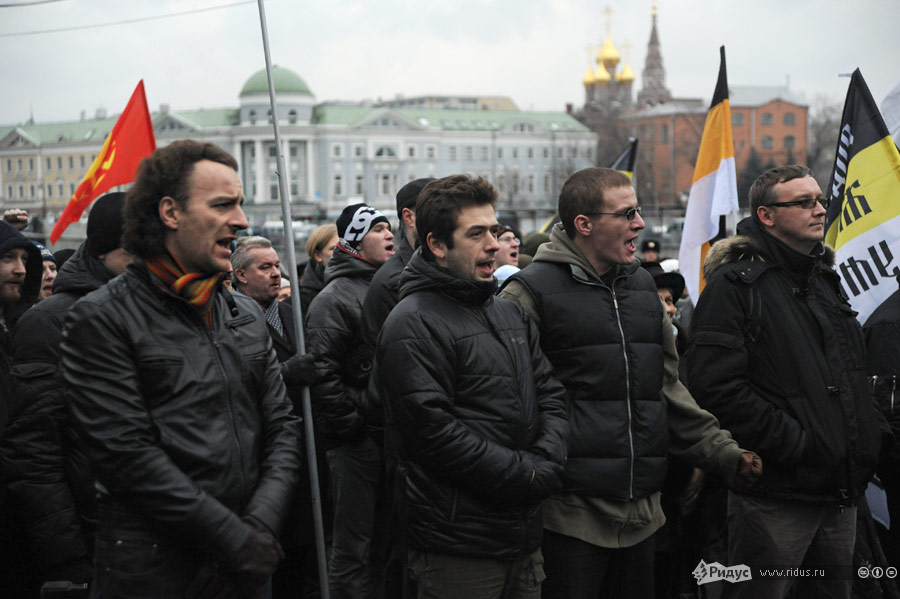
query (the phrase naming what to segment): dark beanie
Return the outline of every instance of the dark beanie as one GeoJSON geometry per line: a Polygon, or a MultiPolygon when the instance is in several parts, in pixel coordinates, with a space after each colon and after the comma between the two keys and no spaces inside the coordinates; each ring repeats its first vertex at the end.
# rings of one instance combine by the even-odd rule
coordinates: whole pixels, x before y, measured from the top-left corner
{"type": "Polygon", "coordinates": [[[42,261],[51,261],[55,264],[57,264],[57,261],[53,253],[47,248],[38,242],[33,242],[40,252],[42,261]]]}
{"type": "Polygon", "coordinates": [[[336,222],[338,236],[355,249],[374,225],[380,222],[389,223],[388,219],[378,210],[363,203],[346,206],[336,222]]]}
{"type": "Polygon", "coordinates": [[[421,178],[409,182],[402,187],[398,192],[396,196],[396,207],[398,218],[400,217],[404,208],[414,209],[419,194],[424,187],[430,182],[436,180],[433,178],[421,178]]]}
{"type": "Polygon", "coordinates": [[[96,257],[120,248],[123,229],[124,215],[125,193],[121,192],[114,192],[105,195],[95,201],[90,210],[88,218],[86,248],[91,256],[96,257]]]}

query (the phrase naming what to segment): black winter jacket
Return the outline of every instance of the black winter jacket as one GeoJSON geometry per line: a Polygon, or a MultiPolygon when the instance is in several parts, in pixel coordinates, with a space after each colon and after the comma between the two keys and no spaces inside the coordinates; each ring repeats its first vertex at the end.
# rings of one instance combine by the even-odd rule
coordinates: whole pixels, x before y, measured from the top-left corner
{"type": "Polygon", "coordinates": [[[341,239],[325,271],[326,286],[311,303],[307,324],[308,352],[315,356],[318,381],[310,387],[315,423],[326,445],[331,447],[358,439],[365,431],[366,424],[377,425],[382,419],[366,404],[366,390],[371,369],[372,349],[362,342],[360,331],[362,306],[370,283],[378,267],[360,258],[341,239]]]}
{"type": "Polygon", "coordinates": [[[287,512],[300,467],[301,455],[299,419],[292,415],[263,313],[252,299],[235,296],[220,286],[215,292],[212,327],[208,327],[197,310],[153,277],[141,259],[135,259],[125,273],[73,305],[66,320],[61,349],[61,371],[71,417],[86,445],[101,489],[100,510],[115,511],[118,520],[182,546],[199,547],[220,559],[233,560],[250,533],[250,526],[242,518],[253,517],[277,534],[287,512]]]}
{"type": "Polygon", "coordinates": [[[715,243],[703,267],[707,283],[693,316],[688,366],[692,391],[700,405],[713,413],[741,445],[759,454],[765,464],[763,475],[748,493],[776,497],[845,503],[856,500],[874,472],[879,452],[880,434],[877,416],[866,380],[866,358],[862,330],[846,298],[841,294],[838,276],[832,267],[833,251],[820,245],[818,255],[800,255],[766,232],[750,217],[739,223],[737,236],[715,243]]]}
{"type": "Polygon", "coordinates": [[[305,322],[308,321],[308,313],[312,302],[324,286],[324,267],[314,260],[310,260],[307,264],[303,272],[299,285],[299,289],[302,313],[305,322]]]}
{"type": "Polygon", "coordinates": [[[2,467],[17,519],[23,528],[34,559],[50,577],[54,569],[80,563],[86,566],[91,561],[93,537],[96,526],[96,508],[93,473],[88,459],[69,424],[62,385],[59,375],[59,348],[65,315],[77,300],[107,283],[115,274],[90,255],[83,244],[63,266],[54,284],[54,294],[23,314],[14,333],[13,399],[9,424],[2,443],[2,467]]]}
{"type": "Polygon", "coordinates": [[[537,261],[511,278],[527,288],[544,316],[540,321],[541,346],[569,393],[571,432],[568,459],[564,475],[565,493],[624,500],[647,496],[660,490],[665,479],[668,442],[667,404],[661,393],[664,372],[661,322],[663,311],[652,276],[637,264],[617,266],[612,288],[591,278],[577,264],[537,261]]]}
{"type": "Polygon", "coordinates": [[[456,278],[429,262],[417,251],[401,276],[401,299],[384,324],[376,353],[378,388],[396,432],[400,457],[408,463],[405,500],[408,510],[407,540],[410,547],[430,552],[499,559],[522,557],[539,547],[542,537],[541,497],[530,496],[534,465],[548,459],[560,465],[565,462],[568,427],[564,388],[552,375],[550,363],[541,352],[536,328],[522,308],[494,296],[494,283],[480,283],[456,278]]]}
{"type": "Polygon", "coordinates": [[[409,244],[405,234],[401,232],[395,239],[395,253],[378,271],[374,276],[364,301],[362,316],[362,333],[363,341],[374,348],[379,333],[388,315],[399,300],[399,291],[401,274],[411,258],[414,250],[409,244]]]}

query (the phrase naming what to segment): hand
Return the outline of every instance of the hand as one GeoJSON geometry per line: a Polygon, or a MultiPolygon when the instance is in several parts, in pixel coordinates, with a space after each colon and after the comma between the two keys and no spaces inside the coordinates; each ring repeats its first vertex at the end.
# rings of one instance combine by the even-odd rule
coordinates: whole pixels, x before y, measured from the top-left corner
{"type": "Polygon", "coordinates": [[[25,229],[28,224],[28,215],[27,211],[20,209],[9,209],[4,212],[3,216],[3,220],[20,231],[25,229]]]}
{"type": "Polygon", "coordinates": [[[317,380],[316,370],[314,362],[314,356],[311,354],[296,354],[281,364],[281,371],[285,384],[290,385],[309,385],[317,380]]]}
{"type": "Polygon", "coordinates": [[[687,515],[693,512],[698,498],[703,487],[705,479],[705,474],[703,470],[695,467],[688,483],[688,484],[679,497],[679,504],[683,515],[687,515]]]}
{"type": "Polygon", "coordinates": [[[551,461],[535,456],[534,465],[531,482],[526,498],[531,503],[538,502],[562,490],[563,486],[561,475],[563,471],[563,466],[551,461]]]}
{"type": "Polygon", "coordinates": [[[737,470],[733,485],[733,490],[737,492],[745,492],[750,489],[763,472],[763,466],[761,458],[756,453],[747,452],[743,452],[738,461],[737,470]]]}
{"type": "Polygon", "coordinates": [[[251,533],[240,549],[232,565],[237,572],[236,581],[243,593],[252,594],[264,585],[273,574],[284,553],[279,543],[271,532],[260,522],[254,518],[249,517],[244,520],[250,525],[251,533]]]}

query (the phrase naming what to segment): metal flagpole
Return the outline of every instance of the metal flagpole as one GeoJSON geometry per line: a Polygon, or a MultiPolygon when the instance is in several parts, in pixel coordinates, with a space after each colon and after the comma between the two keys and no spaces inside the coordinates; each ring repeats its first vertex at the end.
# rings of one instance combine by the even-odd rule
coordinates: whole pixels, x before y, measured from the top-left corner
{"type": "MultiPolygon", "coordinates": [[[[277,160],[277,172],[280,191],[289,276],[291,283],[293,312],[298,354],[306,352],[299,284],[298,280],[294,238],[291,218],[289,189],[286,180],[285,162],[280,139],[279,124],[264,5],[264,0],[258,0],[261,27],[274,131],[277,160]]],[[[304,386],[302,392],[302,404],[309,475],[317,555],[320,592],[322,599],[330,599],[321,501],[310,395],[308,386],[304,386]]]]}

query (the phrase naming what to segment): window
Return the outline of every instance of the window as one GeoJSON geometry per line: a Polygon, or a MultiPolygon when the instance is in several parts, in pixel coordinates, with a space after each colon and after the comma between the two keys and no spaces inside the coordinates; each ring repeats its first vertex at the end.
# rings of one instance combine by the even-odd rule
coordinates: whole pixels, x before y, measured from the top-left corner
{"type": "Polygon", "coordinates": [[[380,191],[382,195],[390,195],[390,174],[380,174],[380,191]]]}
{"type": "Polygon", "coordinates": [[[30,196],[31,198],[35,198],[35,185],[33,184],[31,184],[29,188],[30,196]]]}
{"type": "Polygon", "coordinates": [[[570,149],[570,158],[574,158],[573,159],[577,157],[577,147],[575,146],[571,146],[570,149]]]}
{"type": "Polygon", "coordinates": [[[254,110],[250,110],[248,114],[248,119],[251,125],[256,123],[256,111],[254,110]]]}
{"type": "Polygon", "coordinates": [[[502,159],[503,157],[503,148],[501,147],[502,148],[498,148],[498,159],[502,159]]]}
{"type": "Polygon", "coordinates": [[[23,169],[23,162],[21,158],[17,159],[17,166],[18,172],[21,172],[23,169]]]}
{"type": "Polygon", "coordinates": [[[534,155],[534,152],[532,147],[528,147],[527,150],[527,158],[529,159],[533,159],[534,155]]]}
{"type": "Polygon", "coordinates": [[[23,184],[19,184],[18,187],[18,191],[19,197],[20,199],[24,198],[24,186],[23,184]]]}
{"type": "Polygon", "coordinates": [[[783,141],[785,149],[789,150],[793,150],[795,147],[795,143],[796,141],[794,136],[789,136],[785,137],[783,141]]]}
{"type": "MultiPolygon", "coordinates": [[[[47,187],[47,197],[52,199],[53,195],[53,189],[52,184],[48,184],[47,187]]],[[[10,195],[12,194],[11,187],[10,188],[10,195]]]]}
{"type": "Polygon", "coordinates": [[[454,161],[457,159],[457,151],[456,146],[450,146],[449,149],[449,160],[454,161]]]}
{"type": "Polygon", "coordinates": [[[7,190],[7,196],[10,200],[13,196],[13,189],[12,185],[8,185],[7,190]]]}
{"type": "Polygon", "coordinates": [[[74,158],[73,156],[69,156],[68,158],[68,162],[69,170],[74,170],[74,158]]]}
{"type": "Polygon", "coordinates": [[[513,160],[518,159],[518,148],[513,148],[512,151],[512,158],[515,159],[513,160]]]}
{"type": "Polygon", "coordinates": [[[550,193],[550,191],[551,179],[549,175],[544,175],[544,192],[546,193],[550,193]]]}
{"type": "Polygon", "coordinates": [[[332,147],[332,156],[336,158],[340,158],[342,155],[342,146],[338,144],[334,144],[332,147]]]}
{"type": "Polygon", "coordinates": [[[667,124],[662,124],[660,132],[660,143],[668,143],[669,131],[667,124]]]}
{"type": "Polygon", "coordinates": [[[375,154],[376,157],[385,158],[396,158],[396,153],[394,149],[388,146],[382,146],[378,148],[375,154]]]}
{"type": "Polygon", "coordinates": [[[557,158],[563,158],[563,149],[562,147],[558,147],[557,150],[557,158]]]}
{"type": "Polygon", "coordinates": [[[62,157],[57,157],[57,170],[62,170],[63,168],[62,161],[62,157]]]}
{"type": "Polygon", "coordinates": [[[770,136],[762,136],[761,141],[761,147],[764,149],[773,149],[773,138],[770,136]]]}
{"type": "Polygon", "coordinates": [[[528,178],[527,182],[528,190],[529,193],[534,193],[534,175],[529,175],[528,178]]]}
{"type": "Polygon", "coordinates": [[[783,124],[787,126],[792,126],[796,124],[796,115],[790,112],[783,115],[783,124]]]}
{"type": "MultiPolygon", "coordinates": [[[[7,172],[12,172],[12,163],[11,159],[7,159],[6,163],[7,165],[7,172]]],[[[11,196],[12,194],[10,193],[9,195],[11,196]]]]}
{"type": "Polygon", "coordinates": [[[70,183],[69,186],[69,192],[70,196],[73,196],[75,193],[76,187],[75,183],[70,183]]]}
{"type": "Polygon", "coordinates": [[[484,161],[488,161],[489,159],[489,150],[488,146],[483,146],[481,149],[481,160],[484,161]]]}
{"type": "Polygon", "coordinates": [[[761,121],[760,121],[762,125],[772,125],[774,121],[773,115],[770,113],[763,113],[761,116],[761,121]]]}
{"type": "Polygon", "coordinates": [[[52,170],[52,162],[50,157],[46,158],[46,166],[47,170],[52,170]]]}
{"type": "Polygon", "coordinates": [[[744,126],[744,113],[732,113],[732,126],[744,126]]]}
{"type": "Polygon", "coordinates": [[[549,158],[549,149],[548,147],[544,147],[543,150],[543,158],[545,159],[549,158]]]}
{"type": "Polygon", "coordinates": [[[290,144],[289,149],[290,158],[291,157],[297,157],[299,149],[297,144],[290,144]]]}
{"type": "Polygon", "coordinates": [[[363,195],[363,175],[356,175],[355,180],[355,195],[363,195]]]}
{"type": "Polygon", "coordinates": [[[435,159],[436,155],[436,150],[435,146],[431,145],[430,145],[426,147],[426,155],[428,159],[435,159]]]}
{"type": "Polygon", "coordinates": [[[342,185],[342,175],[338,174],[335,174],[333,180],[333,192],[335,196],[339,196],[343,194],[342,185]]]}
{"type": "Polygon", "coordinates": [[[33,172],[34,170],[34,160],[33,158],[29,158],[29,171],[33,172]]]}
{"type": "Polygon", "coordinates": [[[58,186],[59,197],[64,197],[65,193],[64,187],[64,183],[60,182],[59,181],[58,186]]]}
{"type": "Polygon", "coordinates": [[[408,157],[411,158],[415,158],[416,156],[416,150],[415,146],[409,146],[408,149],[408,157]]]}
{"type": "Polygon", "coordinates": [[[274,144],[270,144],[269,146],[268,144],[268,156],[274,159],[277,155],[276,147],[274,144]]]}
{"type": "Polygon", "coordinates": [[[363,155],[363,146],[358,144],[354,146],[354,156],[358,158],[362,157],[363,155]]]}
{"type": "Polygon", "coordinates": [[[592,147],[588,147],[586,151],[586,155],[589,160],[593,160],[593,149],[592,147]]]}
{"type": "Polygon", "coordinates": [[[471,146],[466,146],[465,149],[465,158],[468,162],[469,161],[473,160],[473,147],[471,146]]]}
{"type": "Polygon", "coordinates": [[[85,158],[82,154],[79,158],[80,166],[81,169],[85,168],[85,158]]]}
{"type": "Polygon", "coordinates": [[[291,124],[296,124],[297,122],[297,111],[292,109],[291,109],[288,114],[288,122],[291,124]]]}
{"type": "Polygon", "coordinates": [[[505,179],[504,175],[499,175],[497,178],[497,183],[498,191],[503,192],[505,189],[505,179]]]}

